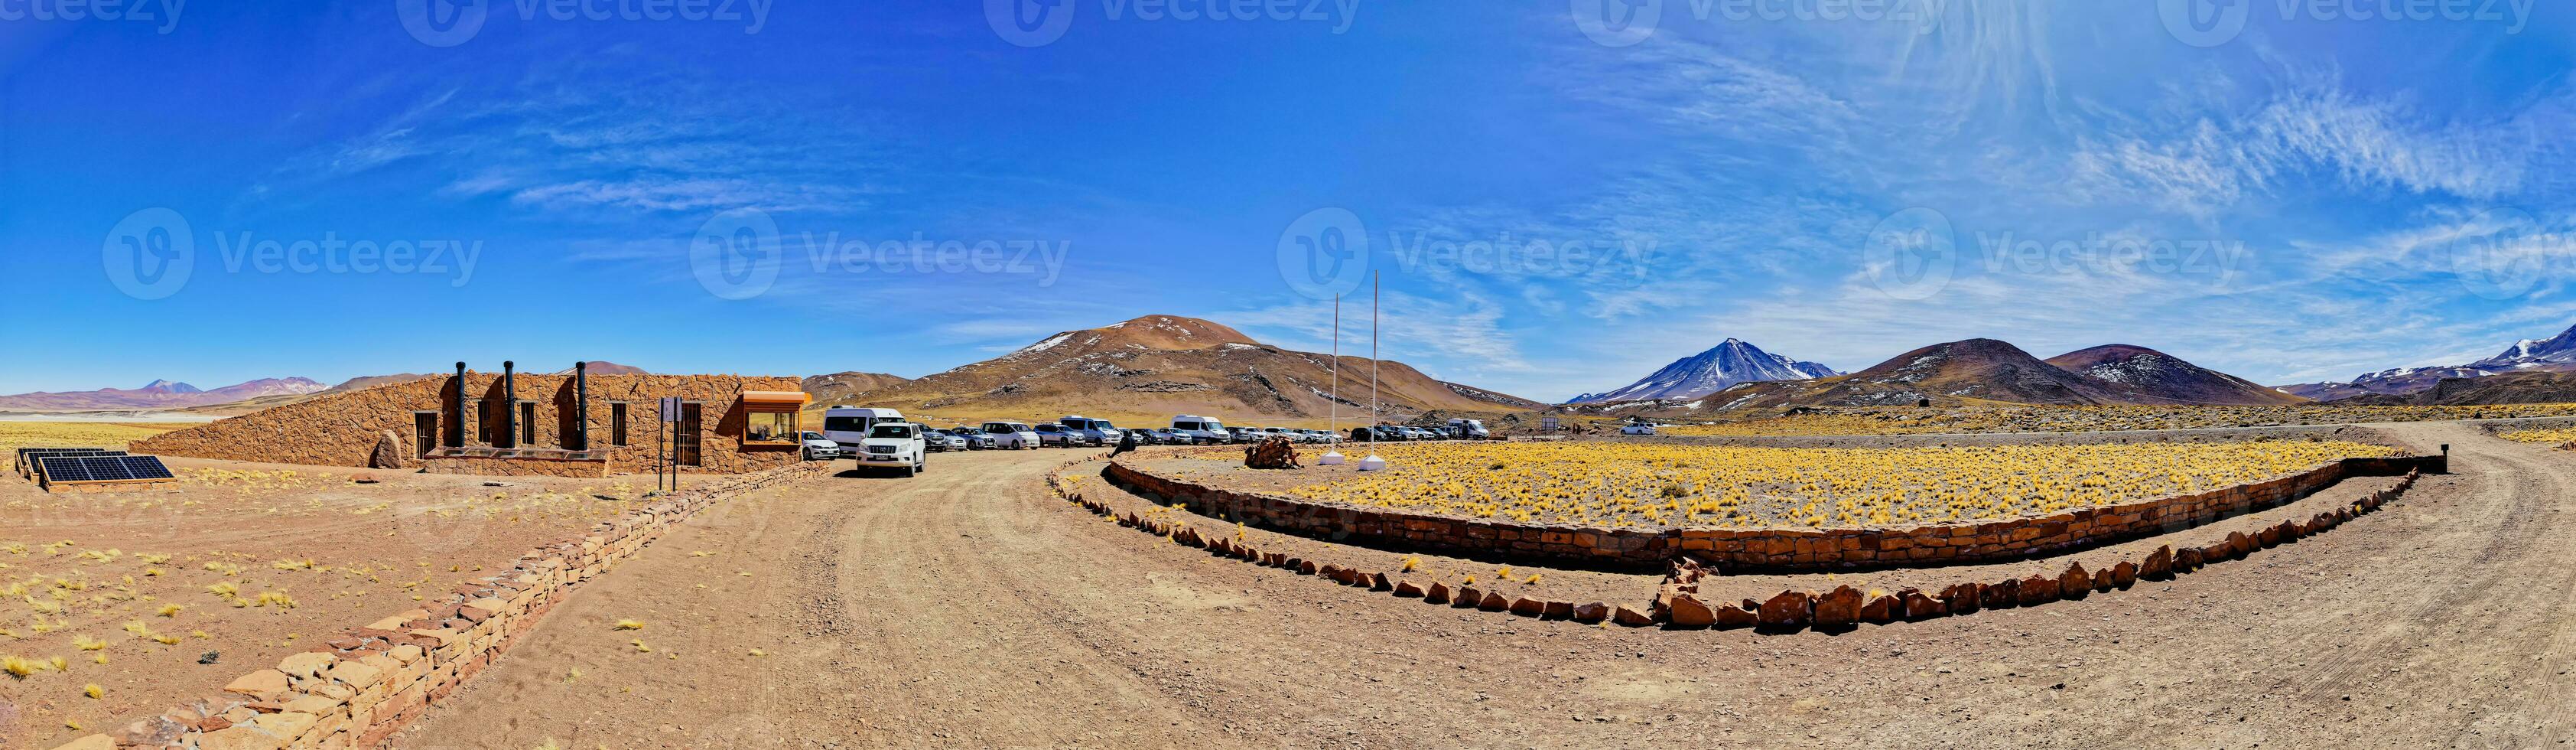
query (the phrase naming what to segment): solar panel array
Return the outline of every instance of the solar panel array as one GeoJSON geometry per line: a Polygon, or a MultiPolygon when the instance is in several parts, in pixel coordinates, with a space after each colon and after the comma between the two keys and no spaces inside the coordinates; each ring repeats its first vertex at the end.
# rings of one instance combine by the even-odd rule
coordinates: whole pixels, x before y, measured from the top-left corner
{"type": "Polygon", "coordinates": [[[16,471],[23,476],[31,476],[30,472],[37,468],[36,460],[41,457],[55,455],[125,455],[126,451],[95,448],[21,448],[16,451],[16,471]]]}
{"type": "Polygon", "coordinates": [[[158,456],[109,455],[57,455],[38,458],[42,476],[47,484],[64,483],[152,480],[170,480],[176,478],[158,456]]]}

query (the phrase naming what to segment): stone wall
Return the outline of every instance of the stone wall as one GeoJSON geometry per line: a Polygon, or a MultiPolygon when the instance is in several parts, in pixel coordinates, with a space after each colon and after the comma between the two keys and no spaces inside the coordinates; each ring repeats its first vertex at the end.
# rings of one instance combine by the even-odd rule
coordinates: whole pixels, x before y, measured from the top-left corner
{"type": "Polygon", "coordinates": [[[579,585],[638,552],[699,511],[732,496],[826,474],[831,464],[816,461],[725,479],[706,489],[678,493],[599,525],[585,536],[539,547],[520,557],[511,569],[435,592],[417,609],[391,615],[282,660],[278,666],[241,676],[225,687],[221,697],[195,701],[111,732],[77,739],[57,750],[182,747],[237,750],[295,750],[375,747],[488,666],[579,585]]]}
{"type": "Polygon", "coordinates": [[[1182,502],[1195,512],[1268,529],[1333,541],[1511,562],[1639,569],[1657,568],[1682,553],[1747,570],[1827,570],[1896,566],[1919,567],[2025,559],[2168,533],[2293,501],[2353,476],[2399,476],[2415,470],[2442,472],[2447,463],[2441,456],[2388,459],[2349,459],[2291,476],[2208,492],[1987,523],[1936,525],[1903,529],[1634,529],[1496,522],[1300,500],[1278,495],[1229,491],[1152,475],[1116,460],[1101,473],[1112,484],[1163,502],[1182,502]]]}
{"type": "MultiPolygon", "coordinates": [[[[593,451],[607,459],[609,475],[650,472],[659,428],[658,398],[677,397],[702,403],[701,465],[682,469],[692,473],[740,473],[782,466],[802,459],[796,447],[743,446],[748,415],[740,401],[744,390],[800,391],[797,378],[714,375],[590,375],[588,411],[577,410],[571,375],[515,374],[516,396],[534,405],[536,440],[515,447],[564,450],[586,422],[593,451]],[[612,412],[621,401],[627,410],[625,445],[612,432],[612,412]]],[[[167,433],[131,444],[136,453],[261,462],[368,468],[376,445],[390,432],[400,444],[396,468],[422,468],[414,442],[416,413],[438,413],[437,444],[445,445],[457,414],[453,402],[456,377],[449,375],[330,395],[167,433]]],[[[499,374],[467,373],[464,441],[471,446],[513,445],[501,436],[507,425],[499,374]],[[478,425],[475,416],[477,403],[488,404],[478,425]]]]}

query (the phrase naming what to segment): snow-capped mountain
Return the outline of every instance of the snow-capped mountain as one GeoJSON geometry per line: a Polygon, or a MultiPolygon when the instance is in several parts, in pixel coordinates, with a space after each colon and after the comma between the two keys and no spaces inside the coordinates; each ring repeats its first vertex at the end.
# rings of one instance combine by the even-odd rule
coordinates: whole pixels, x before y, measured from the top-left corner
{"type": "Polygon", "coordinates": [[[2497,355],[2465,365],[2399,368],[2364,374],[2346,382],[2310,383],[2279,387],[2281,391],[2323,401],[2366,395],[2407,395],[2431,388],[2446,378],[2475,378],[2522,371],[2576,371],[2576,326],[2548,339],[2519,341],[2497,355]]]}
{"type": "Polygon", "coordinates": [[[1740,339],[1730,338],[1718,346],[1694,356],[1679,360],[1628,386],[1603,393],[1582,394],[1567,403],[1595,403],[1652,399],[1678,400],[1693,399],[1730,388],[1742,383],[1823,378],[1843,374],[1822,364],[1794,360],[1767,352],[1740,339]]]}

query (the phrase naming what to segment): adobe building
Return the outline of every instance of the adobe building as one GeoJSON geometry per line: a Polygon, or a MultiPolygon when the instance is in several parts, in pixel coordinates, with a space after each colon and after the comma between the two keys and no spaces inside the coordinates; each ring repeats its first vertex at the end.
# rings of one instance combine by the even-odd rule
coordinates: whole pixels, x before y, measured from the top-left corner
{"type": "Polygon", "coordinates": [[[743,473],[802,461],[800,412],[809,400],[798,378],[721,375],[587,374],[585,362],[566,374],[521,374],[507,361],[500,375],[468,371],[460,361],[455,374],[324,396],[136,441],[131,448],[138,453],[261,462],[387,469],[418,469],[434,473],[597,477],[652,472],[661,453],[670,453],[683,473],[743,473]],[[681,399],[675,422],[662,422],[661,399],[681,399]]]}

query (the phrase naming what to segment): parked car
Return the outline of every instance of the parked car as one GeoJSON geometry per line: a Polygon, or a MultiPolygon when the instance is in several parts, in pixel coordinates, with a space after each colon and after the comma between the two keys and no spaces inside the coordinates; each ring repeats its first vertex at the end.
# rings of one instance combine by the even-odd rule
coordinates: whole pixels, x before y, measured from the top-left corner
{"type": "Polygon", "coordinates": [[[1183,445],[1193,443],[1192,438],[1178,430],[1170,428],[1151,428],[1143,431],[1152,435],[1156,445],[1183,445]]]}
{"type": "Polygon", "coordinates": [[[1452,418],[1448,423],[1453,434],[1457,437],[1464,439],[1488,439],[1491,435],[1490,431],[1482,424],[1480,420],[1460,418],[1452,418]]]}
{"type": "Polygon", "coordinates": [[[1072,431],[1058,423],[1045,423],[1036,426],[1035,430],[1037,434],[1040,446],[1064,447],[1070,448],[1088,441],[1079,437],[1072,431]]]}
{"type": "Polygon", "coordinates": [[[1201,445],[1225,443],[1232,440],[1231,432],[1217,420],[1194,415],[1183,414],[1174,416],[1170,429],[1176,433],[1182,435],[1187,443],[1201,445]]]}
{"type": "Polygon", "coordinates": [[[804,431],[799,434],[805,460],[834,460],[848,455],[840,445],[816,431],[804,431]]]}
{"type": "Polygon", "coordinates": [[[1238,444],[1249,444],[1258,442],[1263,434],[1258,427],[1242,427],[1231,430],[1230,442],[1238,444]]]}
{"type": "Polygon", "coordinates": [[[1628,425],[1622,428],[1622,435],[1634,435],[1651,436],[1657,434],[1656,425],[1639,423],[1628,425]]]}
{"type": "Polygon", "coordinates": [[[859,466],[883,466],[899,468],[906,478],[926,470],[926,446],[921,432],[916,425],[902,422],[881,422],[873,427],[860,444],[859,466]]]}
{"type": "Polygon", "coordinates": [[[935,452],[958,451],[967,450],[967,441],[963,439],[945,431],[925,428],[923,432],[927,449],[935,452]]]}
{"type": "Polygon", "coordinates": [[[1123,433],[1106,420],[1100,420],[1071,415],[1060,418],[1059,422],[1080,441],[1095,446],[1115,445],[1122,439],[1123,433]]]}
{"type": "Polygon", "coordinates": [[[854,454],[876,424],[884,422],[906,422],[904,415],[898,410],[887,408],[860,408],[836,406],[826,409],[822,434],[842,447],[844,454],[854,454]]]}
{"type": "Polygon", "coordinates": [[[995,447],[995,442],[992,436],[983,431],[980,427],[962,425],[948,429],[948,433],[959,438],[964,442],[967,449],[974,450],[990,449],[995,447]]]}
{"type": "Polygon", "coordinates": [[[993,440],[992,448],[1014,450],[1035,449],[1041,446],[1040,436],[1030,425],[1012,421],[990,421],[983,424],[980,429],[993,440]]]}

